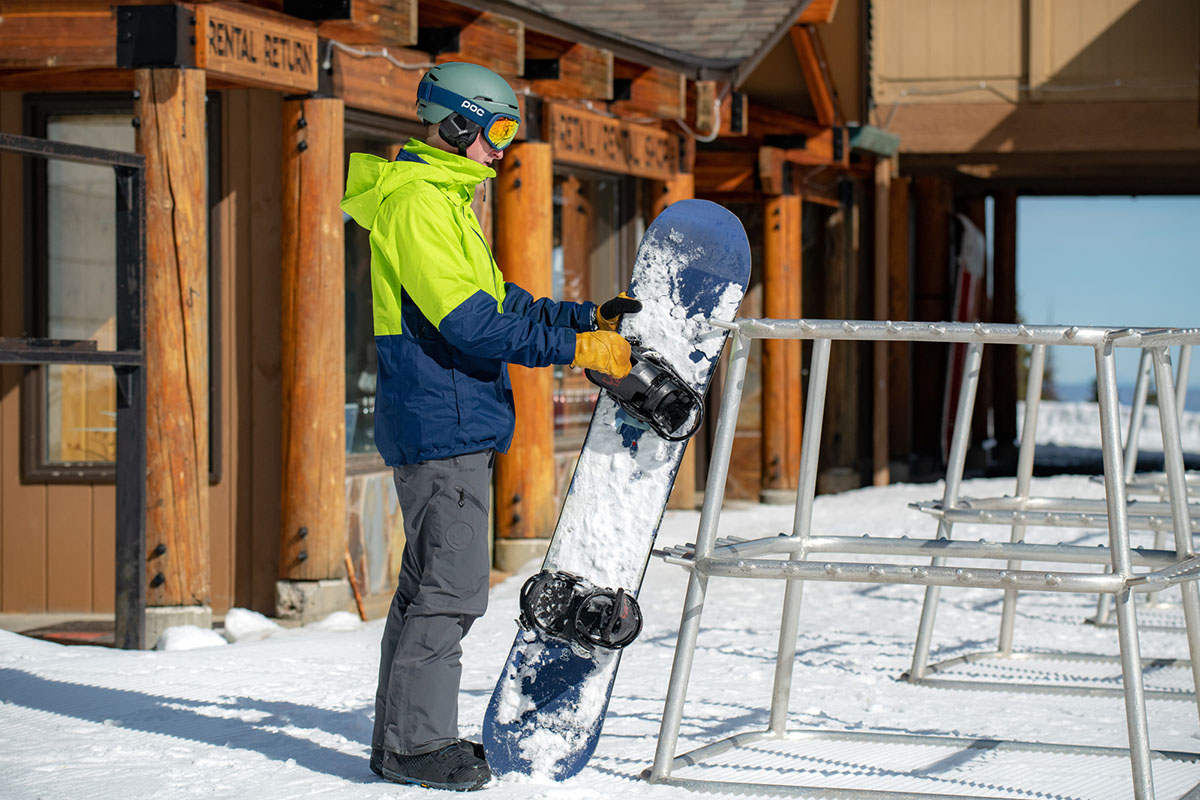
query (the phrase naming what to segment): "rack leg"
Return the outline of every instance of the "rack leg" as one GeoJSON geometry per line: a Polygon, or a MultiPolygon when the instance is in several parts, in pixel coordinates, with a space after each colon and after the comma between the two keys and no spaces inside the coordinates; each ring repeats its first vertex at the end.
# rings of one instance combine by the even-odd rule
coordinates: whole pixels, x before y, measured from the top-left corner
{"type": "MultiPolygon", "coordinates": [[[[1102,446],[1112,568],[1114,572],[1127,578],[1132,575],[1124,474],[1119,440],[1120,432],[1114,351],[1110,342],[1096,347],[1096,364],[1102,446]]],[[[1115,605],[1126,709],[1127,731],[1132,770],[1134,797],[1138,800],[1151,800],[1154,796],[1150,756],[1148,727],[1137,621],[1132,591],[1125,589],[1115,595],[1115,605]]]]}
{"type": "Polygon", "coordinates": [[[736,333],[732,340],[732,351],[723,394],[723,403],[718,421],[696,544],[696,566],[691,573],[684,605],[655,757],[650,776],[651,783],[670,777],[696,645],[707,586],[707,576],[701,572],[699,561],[712,554],[721,510],[749,353],[749,341],[736,333]]]}
{"type": "MultiPolygon", "coordinates": [[[[971,343],[968,347],[948,463],[943,501],[943,508],[949,508],[956,504],[962,480],[975,396],[978,384],[983,345],[979,343],[971,343]]],[[[910,680],[917,680],[925,677],[940,590],[939,586],[927,586],[909,676],[910,680]]],[[[938,525],[938,539],[949,539],[953,524],[943,520],[938,525]]],[[[937,557],[930,560],[933,566],[944,565],[945,558],[937,557]]]]}
{"type": "MultiPolygon", "coordinates": [[[[811,363],[796,512],[792,532],[801,541],[801,547],[793,555],[794,560],[804,560],[807,556],[807,542],[811,534],[811,525],[828,377],[831,341],[824,339],[814,341],[811,363]]],[[[785,592],[784,609],[781,617],[780,632],[769,726],[774,735],[782,736],[786,733],[788,709],[793,673],[803,587],[802,581],[788,581],[785,592]]]]}

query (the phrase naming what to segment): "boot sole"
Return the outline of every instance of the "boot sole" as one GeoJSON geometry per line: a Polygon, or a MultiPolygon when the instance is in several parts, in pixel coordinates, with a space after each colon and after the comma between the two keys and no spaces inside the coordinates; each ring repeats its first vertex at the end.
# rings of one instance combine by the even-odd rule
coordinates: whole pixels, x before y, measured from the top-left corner
{"type": "Polygon", "coordinates": [[[399,784],[419,786],[423,788],[432,788],[453,791],[469,791],[481,789],[486,784],[487,780],[456,783],[442,783],[423,780],[399,774],[382,767],[380,774],[386,779],[399,784]]]}

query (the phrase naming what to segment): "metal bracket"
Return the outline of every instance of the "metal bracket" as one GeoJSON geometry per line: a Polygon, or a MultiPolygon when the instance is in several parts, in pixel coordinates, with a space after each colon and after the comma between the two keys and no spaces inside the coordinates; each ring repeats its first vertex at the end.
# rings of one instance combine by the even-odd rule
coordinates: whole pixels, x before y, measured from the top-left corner
{"type": "Polygon", "coordinates": [[[117,67],[125,69],[150,67],[195,66],[196,16],[186,8],[173,5],[117,6],[117,67]]]}
{"type": "Polygon", "coordinates": [[[561,75],[561,64],[559,59],[525,58],[524,63],[523,77],[530,80],[558,80],[561,75]]]}
{"type": "Polygon", "coordinates": [[[423,27],[418,29],[418,36],[415,48],[435,56],[445,53],[455,53],[460,52],[460,29],[453,27],[423,27]]]}

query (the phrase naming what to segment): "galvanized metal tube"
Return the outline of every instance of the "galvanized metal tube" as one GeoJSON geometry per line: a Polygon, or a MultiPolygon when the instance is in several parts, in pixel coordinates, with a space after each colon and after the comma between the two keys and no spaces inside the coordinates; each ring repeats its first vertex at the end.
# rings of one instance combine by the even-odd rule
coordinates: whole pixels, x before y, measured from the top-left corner
{"type": "MultiPolygon", "coordinates": [[[[1124,461],[1123,476],[1127,484],[1132,481],[1136,472],[1136,466],[1139,454],[1139,442],[1148,394],[1149,378],[1152,367],[1150,348],[1143,348],[1140,353],[1138,371],[1135,386],[1130,419],[1124,450],[1124,461]]],[[[1102,594],[1098,597],[1096,612],[1092,622],[1097,625],[1108,625],[1111,619],[1112,597],[1102,594]]]]}
{"type": "MultiPolygon", "coordinates": [[[[1035,345],[1032,349],[1027,385],[1021,443],[1018,458],[1015,499],[1020,508],[1024,508],[1029,498],[1036,443],[1036,431],[1044,374],[1046,345],[1035,345]]],[[[1011,653],[1015,620],[1017,593],[1015,589],[1005,589],[998,642],[998,650],[1002,653],[1011,653]]],[[[1010,543],[1017,543],[1024,540],[1025,528],[1024,524],[1015,524],[1011,528],[1010,543]]],[[[1008,561],[1008,569],[1020,569],[1021,561],[1008,561]]]]}
{"type": "MultiPolygon", "coordinates": [[[[1169,348],[1153,348],[1154,363],[1164,458],[1164,470],[1166,475],[1174,527],[1175,548],[1180,561],[1195,556],[1191,522],[1187,501],[1187,489],[1184,477],[1184,463],[1181,443],[1180,416],[1171,370],[1169,348]]],[[[1192,665],[1192,674],[1197,703],[1200,703],[1200,588],[1193,579],[1181,583],[1186,634],[1192,665]]]]}
{"type": "MultiPolygon", "coordinates": [[[[697,558],[711,554],[715,542],[741,400],[750,348],[750,341],[735,332],[732,338],[731,352],[709,467],[709,472],[696,543],[697,558]]],[[[707,587],[707,577],[700,570],[692,570],[685,598],[651,777],[651,782],[669,777],[674,751],[676,747],[707,587]]]]}
{"type": "MultiPolygon", "coordinates": [[[[1106,498],[1108,502],[1108,523],[1113,572],[1125,579],[1132,576],[1128,532],[1125,522],[1125,485],[1120,444],[1119,405],[1116,382],[1114,348],[1111,342],[1096,347],[1095,353],[1106,498]]],[[[1144,688],[1136,614],[1132,592],[1127,589],[1115,593],[1115,606],[1124,688],[1128,739],[1130,750],[1134,795],[1137,800],[1151,800],[1154,795],[1144,688]]]]}
{"type": "Polygon", "coordinates": [[[882,563],[803,561],[776,559],[731,559],[707,557],[697,560],[694,571],[710,576],[756,579],[783,579],[791,581],[851,582],[920,585],[936,588],[947,586],[1002,589],[1012,586],[1024,590],[1070,593],[1115,592],[1124,588],[1122,576],[1105,573],[1053,572],[1025,570],[1013,571],[1008,570],[943,566],[913,566],[882,563]]]}
{"type": "Polygon", "coordinates": [[[1176,379],[1176,403],[1179,413],[1179,418],[1182,425],[1183,414],[1185,409],[1192,351],[1192,345],[1182,344],[1180,348],[1176,379]]]}
{"type": "MultiPolygon", "coordinates": [[[[979,541],[861,536],[816,536],[809,539],[808,553],[810,557],[823,553],[901,556],[939,556],[945,558],[968,558],[994,560],[1013,559],[1018,563],[1023,559],[1056,563],[1083,564],[1107,564],[1112,560],[1107,547],[1060,544],[1015,543],[983,540],[979,541]]],[[[1139,550],[1132,551],[1131,560],[1135,565],[1157,569],[1165,569],[1178,562],[1173,550],[1139,550]]],[[[746,560],[748,553],[726,553],[718,549],[713,556],[746,560]]]]}
{"type": "MultiPolygon", "coordinates": [[[[807,558],[807,543],[811,534],[811,530],[819,454],[827,389],[831,340],[820,340],[813,343],[803,436],[797,501],[792,530],[799,547],[791,554],[794,561],[807,558]]],[[[781,735],[786,731],[788,709],[794,666],[803,587],[803,583],[789,581],[786,587],[780,629],[775,672],[773,684],[769,728],[774,734],[781,735]]]]}
{"type": "MultiPolygon", "coordinates": [[[[978,384],[983,345],[979,342],[972,342],[967,349],[959,395],[957,413],[947,467],[943,506],[950,509],[957,502],[964,467],[976,391],[978,384]]],[[[928,659],[940,592],[939,587],[930,585],[926,591],[917,636],[910,675],[918,679],[923,677],[928,659]]],[[[938,529],[938,539],[950,538],[952,523],[941,520],[938,529]]],[[[933,566],[941,566],[943,559],[935,558],[931,562],[933,566]]]]}
{"type": "Polygon", "coordinates": [[[1031,345],[1037,344],[1094,347],[1107,343],[1119,348],[1137,348],[1151,345],[1170,346],[1185,344],[1200,344],[1200,329],[1127,328],[1119,330],[1090,326],[1033,325],[1017,324],[929,322],[861,320],[779,319],[748,318],[738,320],[737,325],[741,333],[750,338],[825,339],[856,341],[891,341],[950,342],[1031,345]]]}
{"type": "Polygon", "coordinates": [[[1143,348],[1140,354],[1138,372],[1136,379],[1129,426],[1124,449],[1124,478],[1127,483],[1131,481],[1136,471],[1136,464],[1139,453],[1139,440],[1148,393],[1149,379],[1152,366],[1151,352],[1149,348],[1143,348]]]}

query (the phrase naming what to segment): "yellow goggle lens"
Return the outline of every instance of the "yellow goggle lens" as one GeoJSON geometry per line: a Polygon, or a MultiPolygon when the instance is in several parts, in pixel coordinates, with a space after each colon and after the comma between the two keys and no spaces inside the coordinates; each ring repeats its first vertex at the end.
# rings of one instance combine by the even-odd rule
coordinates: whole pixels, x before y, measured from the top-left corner
{"type": "Polygon", "coordinates": [[[515,120],[504,118],[495,118],[487,129],[487,138],[496,149],[503,149],[513,142],[518,131],[519,123],[515,120]]]}

